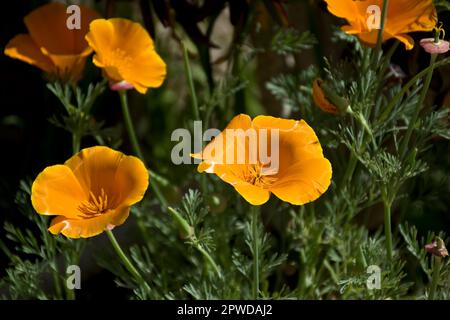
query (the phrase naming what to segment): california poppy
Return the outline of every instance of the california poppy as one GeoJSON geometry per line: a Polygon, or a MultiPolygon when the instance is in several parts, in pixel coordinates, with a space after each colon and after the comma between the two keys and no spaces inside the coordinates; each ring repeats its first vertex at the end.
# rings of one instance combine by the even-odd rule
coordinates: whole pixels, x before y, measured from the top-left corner
{"type": "Polygon", "coordinates": [[[326,191],[330,184],[332,173],[331,164],[323,155],[321,146],[313,129],[303,120],[298,121],[267,116],[258,116],[252,120],[248,115],[242,114],[235,117],[229,124],[226,129],[205,147],[202,153],[191,155],[202,160],[198,167],[199,172],[215,173],[220,179],[230,184],[252,205],[261,205],[268,201],[271,193],[275,194],[280,199],[295,205],[301,205],[315,200],[326,191]],[[273,166],[267,162],[268,156],[264,161],[261,156],[261,148],[266,148],[271,161],[277,159],[277,165],[273,166]],[[242,162],[236,161],[241,154],[245,155],[242,162]],[[246,140],[241,139],[237,142],[234,137],[242,138],[242,134],[246,140]],[[233,132],[234,138],[230,139],[229,132],[233,132]],[[252,153],[256,149],[255,156],[252,161],[252,153]],[[231,154],[232,162],[226,159],[231,154]],[[251,138],[253,131],[255,139],[251,138]],[[277,152],[273,149],[276,144],[277,152]],[[274,139],[278,139],[275,145],[274,139]]]}
{"type": "Polygon", "coordinates": [[[27,34],[19,34],[9,41],[4,52],[7,56],[21,60],[37,67],[56,78],[65,81],[77,81],[81,76],[85,63],[86,57],[93,52],[88,45],[84,38],[88,30],[89,22],[100,17],[97,13],[84,6],[80,6],[80,29],[68,29],[67,24],[67,20],[69,16],[66,12],[66,6],[60,3],[49,3],[38,8],[33,11],[24,18],[24,21],[29,33],[27,34]]]}
{"type": "Polygon", "coordinates": [[[124,82],[130,84],[139,92],[144,94],[148,88],[152,88],[159,87],[164,80],[166,73],[166,65],[159,55],[155,52],[153,41],[147,31],[138,23],[125,19],[119,18],[107,19],[109,20],[101,19],[95,20],[90,25],[90,32],[85,36],[89,44],[95,51],[95,55],[93,61],[96,66],[102,68],[110,80],[114,83],[124,82]]]}
{"type": "Polygon", "coordinates": [[[39,174],[32,186],[31,198],[34,209],[41,215],[53,215],[58,216],[52,220],[49,231],[54,234],[61,233],[70,238],[91,237],[99,234],[106,230],[122,224],[128,217],[131,206],[141,200],[148,186],[149,175],[145,166],[141,160],[132,156],[128,156],[107,147],[98,146],[84,149],[61,165],[56,165],[48,167],[39,174]]]}
{"type": "MultiPolygon", "coordinates": [[[[422,31],[431,31],[435,26],[437,22],[437,14],[434,6],[432,0],[392,0],[389,3],[385,26],[382,37],[383,42],[392,38],[396,38],[404,44],[407,50],[413,49],[414,41],[407,33],[422,31]]],[[[377,42],[378,34],[378,29],[372,23],[377,20],[380,21],[380,15],[383,9],[383,0],[325,0],[328,5],[328,10],[333,14],[338,17],[346,19],[349,24],[341,28],[345,33],[357,35],[362,42],[370,46],[374,46],[377,42]],[[379,10],[373,11],[369,8],[379,8],[379,10]],[[372,21],[371,16],[375,19],[372,21]]]]}

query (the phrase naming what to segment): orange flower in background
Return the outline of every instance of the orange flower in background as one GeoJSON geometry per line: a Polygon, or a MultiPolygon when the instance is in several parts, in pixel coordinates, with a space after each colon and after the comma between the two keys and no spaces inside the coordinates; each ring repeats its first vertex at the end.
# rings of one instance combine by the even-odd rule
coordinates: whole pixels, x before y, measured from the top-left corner
{"type": "Polygon", "coordinates": [[[126,19],[119,18],[107,19],[100,19],[93,21],[90,25],[90,32],[85,36],[89,44],[95,51],[95,55],[93,61],[96,66],[102,68],[110,80],[117,83],[124,82],[130,84],[139,92],[143,94],[150,88],[155,88],[161,85],[166,75],[166,65],[159,55],[155,52],[153,41],[147,31],[139,24],[126,19]]]}
{"type": "Polygon", "coordinates": [[[322,148],[314,131],[306,122],[265,116],[258,116],[252,120],[248,115],[242,114],[235,117],[229,124],[226,129],[204,148],[203,153],[191,155],[202,160],[198,167],[198,171],[216,174],[219,178],[233,186],[240,195],[253,205],[261,205],[268,201],[271,193],[275,194],[280,199],[295,205],[301,205],[315,200],[326,191],[330,184],[332,173],[331,163],[323,156],[322,148]],[[273,162],[276,156],[273,141],[277,136],[278,148],[277,166],[271,168],[271,164],[261,158],[261,147],[267,148],[267,154],[273,162]],[[223,161],[229,154],[235,161],[239,155],[245,154],[244,162],[234,161],[223,161]],[[253,162],[251,156],[252,150],[256,150],[257,158],[253,162]],[[234,135],[232,140],[227,136],[231,131],[234,135]],[[251,138],[253,131],[256,138],[251,138]],[[272,135],[275,130],[278,135],[272,135]]]}
{"type": "MultiPolygon", "coordinates": [[[[437,14],[434,6],[432,0],[390,0],[383,35],[383,42],[392,38],[396,38],[404,44],[407,50],[413,49],[414,41],[407,33],[422,31],[431,31],[435,26],[437,22],[437,14]]],[[[357,35],[362,42],[370,46],[374,46],[377,43],[378,31],[372,24],[383,10],[383,0],[325,0],[328,5],[328,10],[335,16],[346,19],[349,24],[341,28],[345,33],[357,35]],[[378,12],[370,10],[371,5],[378,6],[381,10],[378,12]]]]}
{"type": "Polygon", "coordinates": [[[24,18],[24,21],[29,33],[27,34],[19,34],[9,41],[4,51],[5,55],[25,62],[35,66],[54,77],[64,81],[75,81],[79,80],[84,69],[86,57],[92,52],[84,38],[88,30],[89,22],[100,17],[97,13],[84,6],[80,6],[80,29],[68,29],[66,24],[69,16],[66,12],[66,6],[60,3],[49,3],[34,10],[24,18]]]}
{"type": "Polygon", "coordinates": [[[99,234],[106,230],[122,224],[128,217],[131,206],[142,199],[147,189],[149,177],[147,169],[141,160],[132,156],[127,156],[122,153],[106,147],[98,146],[84,149],[61,165],[56,165],[48,167],[39,174],[32,186],[31,198],[34,209],[41,215],[57,215],[52,221],[49,231],[54,234],[61,233],[70,238],[91,237],[99,234]]]}

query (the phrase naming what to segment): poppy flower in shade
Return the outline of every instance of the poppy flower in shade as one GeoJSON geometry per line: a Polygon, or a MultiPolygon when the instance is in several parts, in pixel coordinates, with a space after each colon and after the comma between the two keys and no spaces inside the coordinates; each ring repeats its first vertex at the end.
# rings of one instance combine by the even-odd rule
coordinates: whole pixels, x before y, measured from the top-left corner
{"type": "Polygon", "coordinates": [[[27,34],[19,34],[9,41],[4,51],[7,56],[18,59],[35,66],[47,73],[52,77],[65,81],[70,81],[74,82],[80,79],[84,68],[87,56],[92,53],[92,49],[88,45],[84,38],[88,30],[89,23],[95,19],[100,18],[97,13],[84,6],[80,6],[80,29],[68,29],[67,24],[67,20],[69,16],[66,12],[66,6],[60,3],[49,3],[34,10],[24,18],[24,21],[29,33],[27,34]]]}
{"type": "MultiPolygon", "coordinates": [[[[403,43],[408,51],[414,47],[414,40],[407,34],[412,32],[423,31],[431,31],[435,26],[437,22],[437,14],[434,6],[432,0],[391,0],[389,4],[388,10],[385,22],[385,26],[382,37],[383,42],[390,39],[395,38],[403,43]]],[[[345,33],[357,35],[362,42],[370,46],[374,46],[377,42],[378,34],[379,29],[373,28],[372,22],[381,19],[381,13],[383,10],[383,0],[362,0],[358,1],[352,0],[325,0],[328,5],[328,10],[335,16],[346,19],[349,24],[341,28],[345,33]],[[372,6],[376,6],[380,9],[378,12],[371,10],[372,6]],[[375,20],[371,21],[372,16],[375,20]]]]}
{"type": "Polygon", "coordinates": [[[258,116],[252,120],[248,115],[242,114],[235,117],[229,124],[226,129],[207,145],[201,153],[193,154],[192,157],[203,160],[198,167],[199,172],[215,173],[222,180],[232,185],[239,194],[252,205],[261,205],[268,201],[271,193],[275,194],[279,199],[295,205],[301,205],[315,200],[326,191],[330,184],[332,170],[330,162],[324,157],[320,143],[313,129],[303,120],[298,121],[267,116],[258,116]],[[244,158],[243,162],[235,161],[240,157],[244,158]],[[274,160],[278,162],[276,166],[272,166],[274,160]],[[261,152],[261,148],[266,148],[265,152],[261,152]],[[252,151],[256,155],[252,160],[252,151]],[[228,161],[228,154],[233,161],[228,161]],[[268,163],[269,156],[272,163],[268,163]],[[266,152],[267,156],[261,157],[266,152]]]}
{"type": "Polygon", "coordinates": [[[61,165],[56,165],[48,167],[39,174],[32,186],[31,198],[34,209],[41,215],[53,215],[58,216],[52,220],[49,231],[54,234],[61,233],[69,238],[90,237],[97,235],[106,230],[122,224],[127,219],[131,206],[141,200],[148,187],[149,173],[141,160],[132,156],[127,156],[122,153],[106,147],[97,146],[84,149],[61,165]]]}
{"type": "Polygon", "coordinates": [[[155,88],[161,85],[166,75],[166,66],[164,62],[154,49],[153,40],[145,29],[138,23],[125,19],[119,18],[107,19],[100,19],[93,21],[90,25],[90,32],[85,36],[89,44],[95,51],[95,55],[93,61],[96,66],[103,69],[106,75],[112,83],[127,83],[134,87],[137,91],[143,94],[150,88],[155,88]]]}

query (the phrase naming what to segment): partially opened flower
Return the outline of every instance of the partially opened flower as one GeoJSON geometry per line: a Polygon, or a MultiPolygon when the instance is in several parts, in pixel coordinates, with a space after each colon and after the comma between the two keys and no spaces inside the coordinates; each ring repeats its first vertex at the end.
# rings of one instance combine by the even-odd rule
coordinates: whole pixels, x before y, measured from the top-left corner
{"type": "MultiPolygon", "coordinates": [[[[437,14],[432,0],[390,0],[382,38],[383,42],[390,39],[395,38],[404,43],[407,50],[413,49],[414,41],[407,33],[422,31],[431,31],[435,26],[437,22],[437,14]]],[[[348,25],[341,27],[345,33],[357,35],[362,42],[370,46],[374,46],[377,42],[378,34],[378,30],[380,26],[381,14],[383,10],[383,0],[325,0],[328,5],[328,10],[336,16],[347,20],[348,25]]]]}
{"type": "Polygon", "coordinates": [[[268,201],[271,193],[275,194],[280,199],[295,205],[301,205],[315,200],[326,191],[330,184],[332,173],[331,163],[323,156],[322,148],[314,131],[306,122],[265,116],[258,116],[252,120],[248,115],[241,114],[235,117],[229,124],[225,130],[206,146],[202,153],[191,155],[202,160],[198,167],[199,172],[215,173],[220,179],[230,184],[252,205],[260,205],[268,201]]]}
{"type": "Polygon", "coordinates": [[[122,224],[128,217],[131,206],[142,199],[148,186],[149,175],[145,165],[137,157],[127,156],[122,153],[106,147],[97,146],[84,149],[61,165],[56,165],[48,167],[39,174],[32,186],[31,198],[34,209],[41,215],[53,215],[58,216],[52,220],[49,231],[54,234],[61,233],[70,238],[91,237],[122,224]]]}
{"type": "Polygon", "coordinates": [[[80,79],[85,65],[85,60],[92,50],[88,45],[84,38],[88,30],[89,22],[100,17],[97,13],[84,6],[80,6],[80,29],[69,29],[67,26],[67,20],[69,16],[66,12],[66,6],[60,3],[49,3],[38,8],[33,11],[24,18],[24,21],[29,33],[27,34],[19,34],[9,41],[4,52],[7,56],[24,61],[39,68],[53,77],[65,81],[76,81],[80,79]]]}
{"type": "Polygon", "coordinates": [[[90,26],[90,32],[85,36],[89,44],[95,51],[95,55],[93,61],[96,66],[102,68],[112,83],[113,87],[117,89],[130,88],[124,83],[127,83],[135,88],[139,93],[146,93],[148,88],[155,88],[160,86],[164,80],[166,73],[166,66],[164,62],[154,49],[153,41],[147,31],[139,24],[126,19],[119,18],[107,19],[100,19],[93,21],[90,26]],[[114,86],[115,83],[121,83],[121,86],[114,86]]]}

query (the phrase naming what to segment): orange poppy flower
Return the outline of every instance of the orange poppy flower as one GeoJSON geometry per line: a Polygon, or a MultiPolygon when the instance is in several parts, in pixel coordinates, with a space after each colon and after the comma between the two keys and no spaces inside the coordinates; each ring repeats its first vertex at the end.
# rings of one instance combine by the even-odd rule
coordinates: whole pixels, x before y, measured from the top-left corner
{"type": "Polygon", "coordinates": [[[143,197],[148,185],[149,176],[146,168],[142,161],[135,157],[126,155],[107,147],[98,146],[84,149],[61,165],[56,165],[48,167],[39,174],[32,186],[31,198],[34,209],[41,215],[57,215],[52,221],[48,231],[54,234],[61,233],[70,238],[91,237],[99,234],[106,230],[122,224],[128,218],[130,206],[140,201],[143,197]]]}
{"type": "Polygon", "coordinates": [[[331,163],[323,156],[322,148],[314,131],[306,122],[265,116],[258,116],[252,120],[248,115],[242,114],[235,117],[229,124],[226,129],[204,148],[203,153],[191,155],[202,160],[198,167],[198,171],[216,174],[219,178],[233,186],[240,195],[253,205],[261,205],[268,201],[271,193],[275,194],[280,199],[295,205],[301,205],[315,200],[326,191],[330,184],[332,173],[331,163]],[[242,157],[243,161],[239,162],[238,157],[242,157]],[[263,147],[266,152],[261,152],[263,147]],[[272,162],[276,161],[275,167],[272,162]]]}
{"type": "Polygon", "coordinates": [[[89,22],[100,17],[97,13],[84,6],[80,6],[80,29],[68,29],[66,24],[69,16],[66,12],[66,6],[60,3],[49,3],[34,10],[24,18],[24,21],[29,33],[16,35],[6,46],[4,52],[7,56],[24,61],[39,68],[52,76],[64,81],[76,81],[80,79],[82,73],[84,68],[86,57],[93,51],[88,45],[84,38],[88,30],[89,22]]]}
{"type": "MultiPolygon", "coordinates": [[[[422,31],[431,31],[435,26],[437,22],[437,14],[434,6],[432,0],[391,0],[389,4],[384,31],[382,37],[383,42],[392,38],[396,38],[404,44],[407,50],[413,49],[414,41],[407,33],[422,31]]],[[[373,24],[378,18],[381,19],[380,15],[383,9],[383,0],[325,0],[328,5],[328,10],[335,16],[346,19],[349,24],[341,28],[345,33],[357,35],[362,42],[370,46],[374,46],[377,43],[378,31],[373,24]],[[381,9],[377,11],[372,11],[369,7],[374,5],[381,9]]]]}
{"type": "Polygon", "coordinates": [[[114,82],[125,82],[130,84],[139,92],[143,94],[150,88],[159,87],[164,80],[166,73],[166,65],[159,55],[155,52],[153,41],[147,31],[139,24],[126,19],[119,18],[107,19],[100,19],[93,21],[90,25],[90,32],[85,36],[89,44],[95,51],[95,55],[93,61],[96,66],[102,68],[108,78],[114,82]]]}

